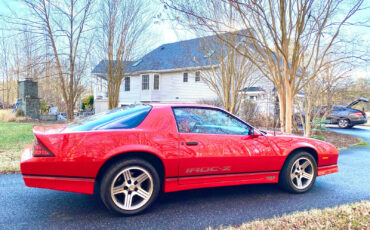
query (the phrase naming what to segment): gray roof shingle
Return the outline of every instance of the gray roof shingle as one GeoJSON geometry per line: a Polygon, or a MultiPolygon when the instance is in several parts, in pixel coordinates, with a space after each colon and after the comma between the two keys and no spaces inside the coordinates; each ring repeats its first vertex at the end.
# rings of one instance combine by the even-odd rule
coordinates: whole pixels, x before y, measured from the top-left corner
{"type": "MultiPolygon", "coordinates": [[[[126,72],[131,73],[136,72],[169,70],[173,69],[188,68],[206,66],[210,66],[210,60],[206,55],[212,55],[212,49],[220,49],[219,45],[215,42],[217,38],[215,34],[211,36],[203,37],[188,40],[165,44],[158,47],[136,61],[141,62],[135,66],[132,65],[137,62],[131,61],[126,72]],[[207,54],[204,48],[205,41],[209,44],[214,44],[210,50],[211,52],[207,54]]],[[[102,60],[92,71],[92,73],[106,73],[107,66],[106,68],[107,60],[102,60]]],[[[212,64],[217,64],[215,60],[211,59],[212,64]]],[[[241,35],[238,40],[241,40],[241,35]]]]}

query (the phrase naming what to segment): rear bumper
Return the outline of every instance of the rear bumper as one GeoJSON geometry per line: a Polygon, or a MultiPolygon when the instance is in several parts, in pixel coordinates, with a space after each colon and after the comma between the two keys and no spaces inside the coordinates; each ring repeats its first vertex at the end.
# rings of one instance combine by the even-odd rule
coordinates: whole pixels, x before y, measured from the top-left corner
{"type": "Polygon", "coordinates": [[[324,175],[334,173],[339,171],[337,164],[333,164],[333,165],[322,166],[318,167],[318,169],[317,176],[321,176],[324,175]]]}
{"type": "Polygon", "coordinates": [[[40,188],[50,189],[62,191],[81,193],[88,194],[94,194],[94,187],[95,179],[91,178],[82,178],[66,177],[56,176],[34,175],[22,175],[26,186],[40,188]]]}
{"type": "Polygon", "coordinates": [[[80,193],[89,194],[93,194],[94,190],[95,178],[83,177],[79,177],[56,175],[46,175],[49,174],[55,174],[49,169],[53,166],[49,160],[53,160],[49,157],[42,157],[36,158],[32,156],[32,145],[28,145],[23,151],[22,150],[20,167],[25,185],[31,187],[50,189],[63,191],[80,193]]]}

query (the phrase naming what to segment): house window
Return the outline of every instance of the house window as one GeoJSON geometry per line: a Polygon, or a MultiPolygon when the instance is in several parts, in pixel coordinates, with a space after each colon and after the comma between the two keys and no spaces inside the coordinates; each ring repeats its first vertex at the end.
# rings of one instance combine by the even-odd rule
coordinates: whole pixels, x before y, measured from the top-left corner
{"type": "Polygon", "coordinates": [[[159,90],[159,75],[154,75],[154,82],[153,89],[155,90],[159,90]]]}
{"type": "Polygon", "coordinates": [[[183,82],[188,82],[188,73],[184,73],[183,76],[183,82]]]}
{"type": "Polygon", "coordinates": [[[130,91],[130,77],[125,77],[124,84],[125,82],[125,91],[130,91]]]}
{"type": "Polygon", "coordinates": [[[142,75],[142,90],[149,90],[149,75],[142,75]]]}
{"type": "Polygon", "coordinates": [[[196,71],[195,74],[195,82],[199,82],[200,80],[200,71],[196,71]]]}

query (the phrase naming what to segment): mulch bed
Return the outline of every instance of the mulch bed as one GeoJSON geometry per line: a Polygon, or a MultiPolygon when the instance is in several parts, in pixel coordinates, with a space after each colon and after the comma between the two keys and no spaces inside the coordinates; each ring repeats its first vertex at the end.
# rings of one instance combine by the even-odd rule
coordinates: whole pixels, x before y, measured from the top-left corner
{"type": "MultiPolygon", "coordinates": [[[[356,144],[359,144],[361,141],[362,140],[354,136],[343,134],[338,133],[329,131],[321,131],[318,133],[314,133],[317,135],[321,135],[324,137],[324,141],[328,142],[332,144],[338,148],[346,148],[356,144]]],[[[301,130],[294,133],[296,135],[303,136],[303,130],[302,132],[301,130]]]]}

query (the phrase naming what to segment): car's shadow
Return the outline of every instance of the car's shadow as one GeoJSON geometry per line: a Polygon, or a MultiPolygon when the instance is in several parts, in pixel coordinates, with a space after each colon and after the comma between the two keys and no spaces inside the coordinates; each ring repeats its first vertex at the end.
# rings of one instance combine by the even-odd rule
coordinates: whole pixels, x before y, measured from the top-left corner
{"type": "MultiPolygon", "coordinates": [[[[245,185],[199,189],[168,193],[161,193],[152,207],[142,214],[131,217],[130,218],[134,219],[138,217],[142,218],[146,216],[151,217],[159,215],[171,215],[175,213],[180,213],[183,215],[189,214],[193,215],[195,211],[203,215],[206,211],[208,216],[214,212],[220,212],[232,210],[238,212],[246,209],[269,208],[273,206],[288,205],[294,199],[309,199],[317,193],[325,194],[326,190],[325,186],[315,185],[310,192],[303,194],[293,194],[283,191],[275,184],[258,184],[254,185],[245,185]]],[[[48,193],[32,198],[37,199],[37,203],[38,207],[43,206],[48,209],[51,217],[55,217],[63,219],[74,219],[76,212],[80,216],[99,216],[99,218],[114,218],[119,216],[108,211],[104,206],[97,195],[88,195],[51,191],[46,192],[48,193]],[[50,200],[55,201],[50,204],[50,200]]]]}
{"type": "MultiPolygon", "coordinates": [[[[8,218],[3,223],[8,224],[20,222],[31,224],[36,228],[44,228],[52,223],[57,228],[62,225],[68,228],[88,228],[92,227],[100,228],[159,229],[198,229],[210,226],[229,225],[237,225],[258,218],[267,218],[305,209],[322,208],[352,201],[351,197],[338,201],[336,195],[341,193],[343,189],[341,186],[332,186],[339,182],[319,177],[311,191],[304,194],[293,194],[283,191],[275,184],[258,184],[200,189],[161,194],[151,208],[138,215],[124,218],[108,211],[97,196],[87,195],[33,188],[21,187],[8,193],[4,190],[0,190],[2,194],[6,195],[9,202],[1,206],[5,208],[0,211],[0,216],[7,214],[8,218]],[[8,210],[18,215],[8,215],[8,210]]],[[[2,224],[0,220],[0,229],[2,224]]]]}

